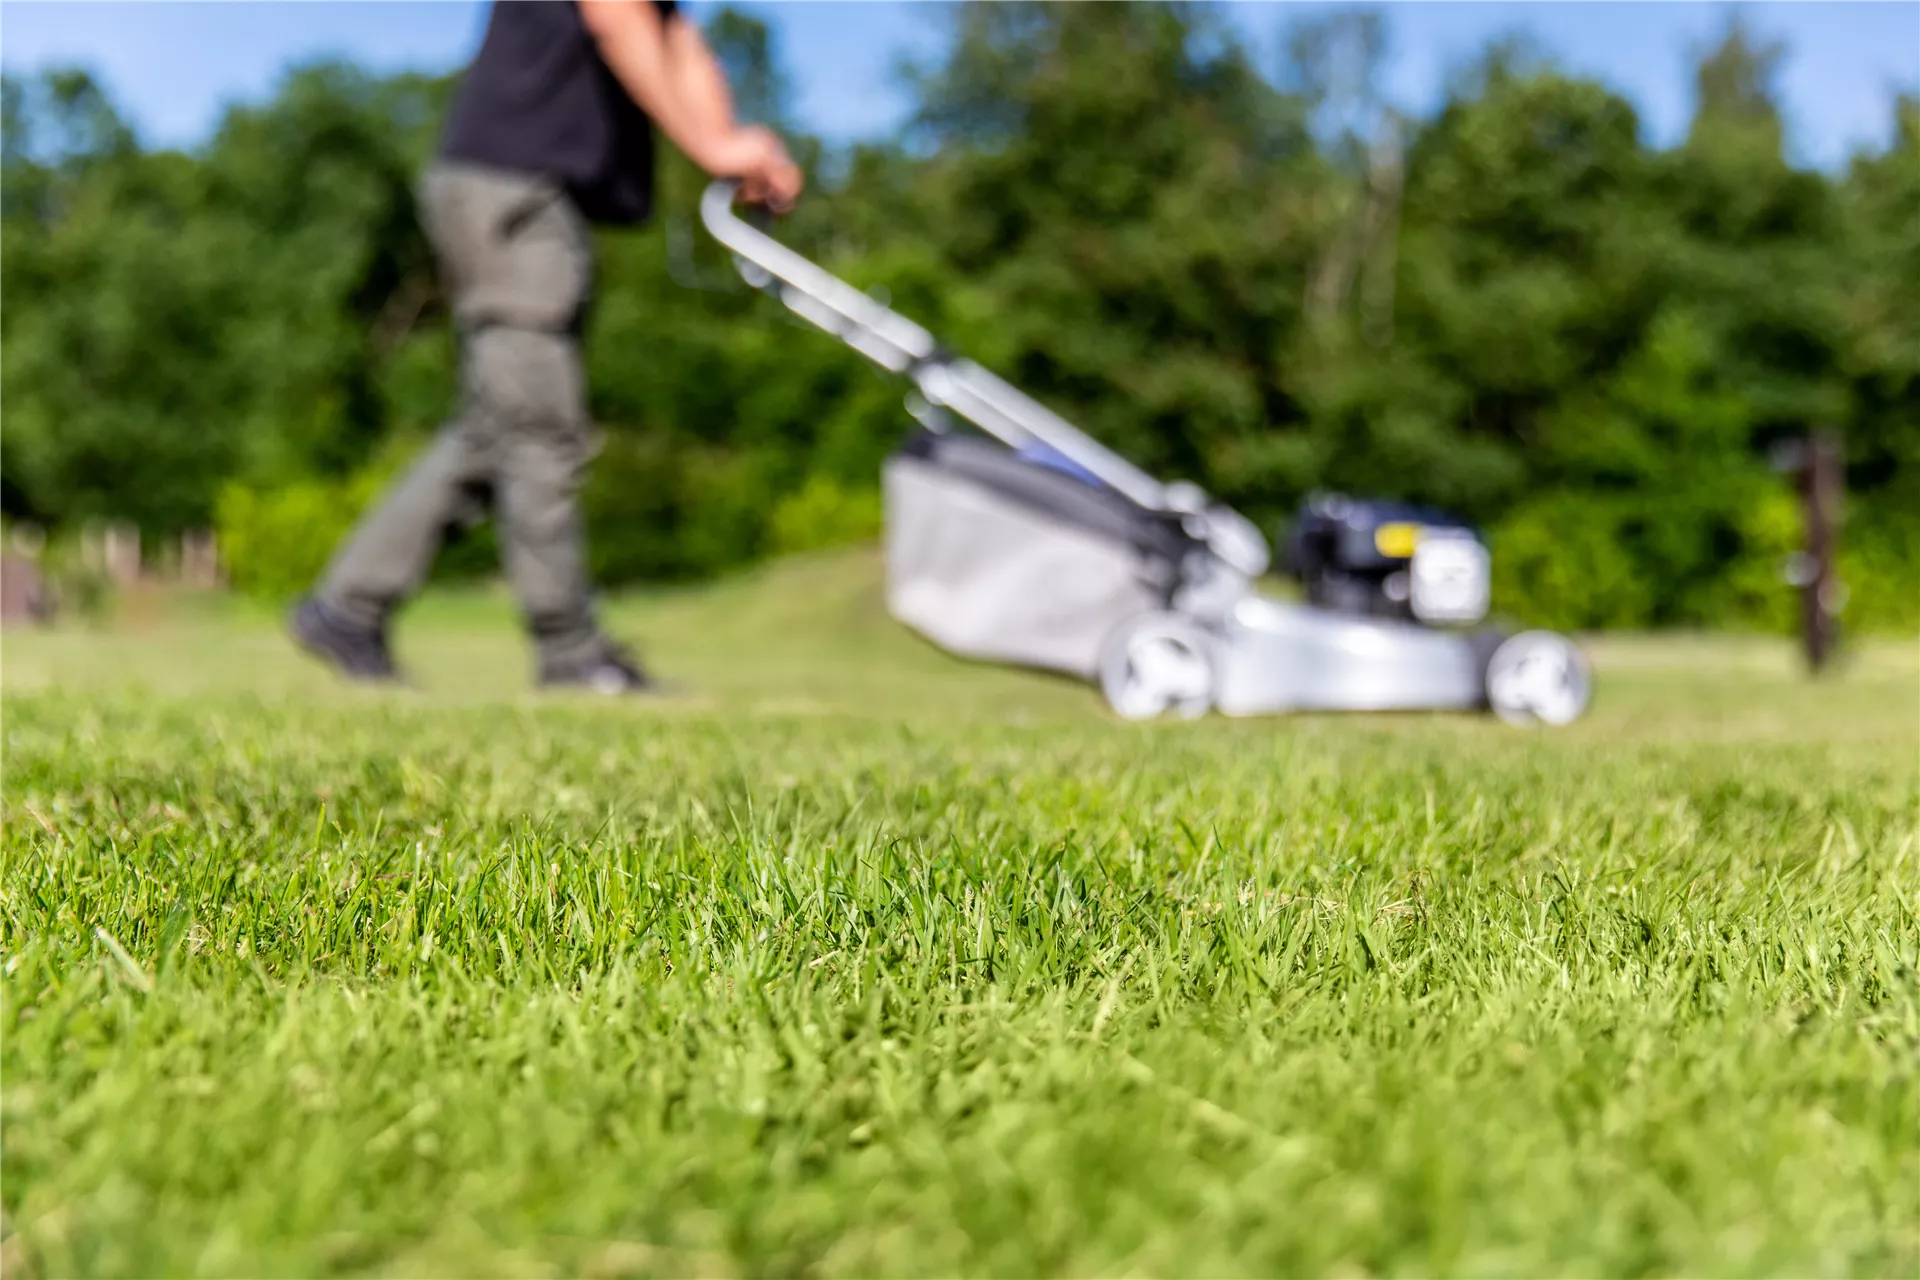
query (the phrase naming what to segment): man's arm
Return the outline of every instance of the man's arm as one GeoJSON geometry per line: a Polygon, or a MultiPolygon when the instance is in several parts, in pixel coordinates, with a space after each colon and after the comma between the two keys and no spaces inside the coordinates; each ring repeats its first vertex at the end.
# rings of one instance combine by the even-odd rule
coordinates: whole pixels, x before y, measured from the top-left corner
{"type": "Polygon", "coordinates": [[[721,132],[730,132],[736,127],[733,101],[729,87],[717,59],[707,45],[697,24],[682,19],[664,23],[664,36],[669,72],[674,78],[677,91],[687,109],[708,128],[721,132]]]}
{"type": "Polygon", "coordinates": [[[741,179],[746,197],[785,206],[798,196],[801,177],[776,137],[763,128],[740,128],[734,117],[731,97],[719,66],[694,24],[682,20],[664,21],[651,0],[579,0],[583,19],[605,62],[635,102],[688,158],[711,175],[741,179]]]}
{"type": "Polygon", "coordinates": [[[761,171],[744,173],[743,193],[749,201],[770,203],[777,211],[790,207],[802,188],[802,176],[775,135],[756,125],[741,131],[736,121],[732,96],[721,65],[706,43],[699,27],[690,21],[676,20],[664,23],[669,73],[674,76],[684,106],[708,127],[724,131],[738,131],[753,135],[766,147],[766,165],[761,171]]]}

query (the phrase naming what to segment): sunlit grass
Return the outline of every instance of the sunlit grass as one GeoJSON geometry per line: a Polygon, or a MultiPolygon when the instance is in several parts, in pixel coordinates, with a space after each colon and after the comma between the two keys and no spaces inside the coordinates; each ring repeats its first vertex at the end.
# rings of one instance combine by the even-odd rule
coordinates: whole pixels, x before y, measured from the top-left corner
{"type": "Polygon", "coordinates": [[[614,615],[689,692],[657,706],[532,697],[509,610],[495,597],[435,598],[401,634],[419,691],[345,692],[285,650],[269,616],[226,610],[6,640],[1,1163],[7,1274],[1913,1274],[1920,1266],[1920,860],[1915,820],[1920,678],[1910,646],[1871,648],[1834,681],[1808,682],[1779,642],[1657,638],[1596,644],[1602,687],[1590,720],[1548,735],[1457,717],[1377,717],[1119,726],[1076,684],[955,664],[885,622],[870,557],[788,564],[726,587],[619,606],[614,615]]]}

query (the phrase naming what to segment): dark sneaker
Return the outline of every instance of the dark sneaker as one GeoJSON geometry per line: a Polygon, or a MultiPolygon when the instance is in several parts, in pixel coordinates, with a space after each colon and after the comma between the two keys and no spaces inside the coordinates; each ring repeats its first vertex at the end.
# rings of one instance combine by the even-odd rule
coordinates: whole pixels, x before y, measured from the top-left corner
{"type": "Polygon", "coordinates": [[[587,661],[557,666],[542,659],[539,675],[539,686],[550,689],[579,689],[610,696],[657,692],[658,685],[621,646],[608,641],[603,643],[599,652],[587,661]]]}
{"type": "Polygon", "coordinates": [[[345,620],[317,599],[306,598],[296,606],[288,620],[288,632],[301,648],[350,679],[371,682],[394,682],[400,679],[383,630],[359,627],[345,620]]]}

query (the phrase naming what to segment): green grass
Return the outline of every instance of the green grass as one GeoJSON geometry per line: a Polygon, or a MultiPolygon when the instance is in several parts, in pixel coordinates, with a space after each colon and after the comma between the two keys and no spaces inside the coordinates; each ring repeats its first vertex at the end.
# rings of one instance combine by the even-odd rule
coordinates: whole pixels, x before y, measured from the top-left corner
{"type": "Polygon", "coordinates": [[[1806,681],[1784,643],[1632,638],[1595,645],[1601,691],[1588,721],[1537,734],[1465,717],[1369,717],[1122,726],[1079,685],[953,663],[885,622],[869,557],[791,563],[725,587],[621,605],[616,617],[692,694],[651,707],[532,697],[511,616],[497,596],[429,600],[401,637],[425,688],[397,696],[345,691],[285,651],[269,617],[215,609],[6,641],[1,1096],[5,1274],[768,1275],[1914,1275],[1920,1266],[1920,852],[1915,848],[1920,665],[1910,644],[1867,649],[1836,680],[1806,681]]]}

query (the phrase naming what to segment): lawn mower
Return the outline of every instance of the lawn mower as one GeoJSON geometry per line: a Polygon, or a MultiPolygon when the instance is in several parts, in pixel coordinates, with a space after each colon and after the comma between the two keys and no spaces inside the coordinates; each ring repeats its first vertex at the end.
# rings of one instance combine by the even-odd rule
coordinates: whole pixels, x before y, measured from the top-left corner
{"type": "Polygon", "coordinates": [[[911,384],[906,408],[920,425],[886,462],[882,476],[887,603],[894,618],[956,656],[1066,673],[1096,683],[1115,712],[1125,718],[1245,716],[1302,711],[1491,711],[1511,723],[1563,725],[1579,718],[1590,698],[1590,666],[1570,639],[1547,631],[1470,629],[1487,615],[1490,561],[1485,543],[1472,528],[1437,513],[1333,495],[1311,497],[1285,539],[1282,567],[1303,588],[1303,603],[1264,596],[1254,586],[1273,566],[1269,542],[1249,520],[1188,483],[1158,481],[975,363],[941,348],[928,331],[793,251],[734,212],[734,184],[717,181],[702,196],[701,218],[748,284],[779,299],[790,311],[911,384]]]}

